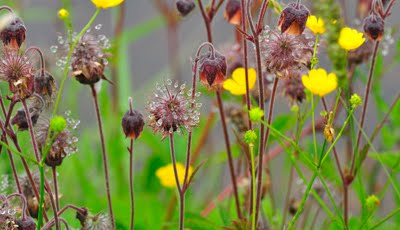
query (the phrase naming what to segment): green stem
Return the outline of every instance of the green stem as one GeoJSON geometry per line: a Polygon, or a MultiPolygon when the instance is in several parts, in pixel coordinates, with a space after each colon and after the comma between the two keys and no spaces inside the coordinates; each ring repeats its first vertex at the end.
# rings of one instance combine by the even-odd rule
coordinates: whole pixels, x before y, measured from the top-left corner
{"type": "Polygon", "coordinates": [[[313,141],[314,151],[314,157],[318,156],[317,155],[317,144],[316,139],[315,122],[315,110],[314,99],[314,95],[311,95],[311,102],[312,124],[313,141]]]}
{"type": "Polygon", "coordinates": [[[311,69],[314,69],[315,65],[319,62],[316,61],[316,54],[319,41],[319,35],[317,34],[315,38],[315,41],[313,55],[311,65],[311,69]]]}
{"type": "Polygon", "coordinates": [[[43,163],[39,163],[40,177],[40,199],[38,215],[38,223],[37,228],[40,230],[43,223],[43,213],[44,195],[44,167],[43,163]]]}
{"type": "Polygon", "coordinates": [[[256,214],[255,216],[256,210],[256,205],[254,205],[256,202],[256,184],[255,171],[254,152],[254,144],[249,144],[250,153],[251,159],[251,170],[252,178],[251,176],[252,182],[252,204],[253,202],[252,209],[252,230],[255,230],[256,228],[256,214]]]}
{"type": "Polygon", "coordinates": [[[399,208],[395,210],[388,215],[377,223],[372,227],[369,230],[375,229],[376,228],[382,224],[395,215],[399,213],[400,213],[400,208],[399,208]]]}
{"type": "Polygon", "coordinates": [[[93,23],[96,18],[102,9],[98,8],[97,9],[97,10],[89,21],[80,32],[76,38],[76,40],[72,44],[69,51],[67,56],[67,60],[64,67],[63,78],[61,82],[60,86],[55,103],[55,104],[52,116],[54,117],[56,115],[58,108],[60,100],[68,73],[69,67],[70,62],[73,51],[76,45],[79,43],[80,39],[93,23]]]}

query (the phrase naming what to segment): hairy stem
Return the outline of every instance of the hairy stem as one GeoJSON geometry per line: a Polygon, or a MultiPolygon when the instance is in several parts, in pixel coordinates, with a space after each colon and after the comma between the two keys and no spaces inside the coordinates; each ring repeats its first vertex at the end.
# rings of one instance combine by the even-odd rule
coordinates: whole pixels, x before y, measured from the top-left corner
{"type": "Polygon", "coordinates": [[[114,215],[113,214],[112,203],[110,191],[109,178],[108,165],[107,156],[104,138],[101,116],[98,103],[98,99],[97,92],[94,86],[92,85],[91,87],[93,100],[94,102],[95,109],[99,131],[100,140],[101,142],[102,153],[104,172],[105,182],[108,204],[110,219],[112,228],[115,229],[114,215]]]}

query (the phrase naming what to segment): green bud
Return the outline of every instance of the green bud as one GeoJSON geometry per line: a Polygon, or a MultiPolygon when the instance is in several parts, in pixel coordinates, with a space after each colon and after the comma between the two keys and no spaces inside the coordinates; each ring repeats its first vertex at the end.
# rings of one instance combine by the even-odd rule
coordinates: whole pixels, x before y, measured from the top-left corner
{"type": "Polygon", "coordinates": [[[320,116],[325,117],[329,114],[328,113],[326,110],[324,110],[320,112],[320,116]]]}
{"type": "Polygon", "coordinates": [[[250,144],[254,144],[256,142],[257,138],[257,134],[252,130],[248,130],[244,135],[244,139],[245,143],[250,144]]]}
{"type": "Polygon", "coordinates": [[[296,104],[295,104],[290,108],[291,112],[297,113],[300,109],[298,105],[296,104]]]}
{"type": "Polygon", "coordinates": [[[62,132],[66,127],[67,126],[65,118],[61,116],[57,116],[53,117],[50,123],[50,129],[57,133],[62,132]]]}
{"type": "Polygon", "coordinates": [[[262,121],[262,117],[264,116],[264,111],[259,108],[260,107],[256,107],[252,109],[249,112],[249,119],[253,122],[258,123],[262,121]]]}
{"type": "Polygon", "coordinates": [[[371,195],[367,197],[366,201],[366,205],[369,211],[373,211],[374,210],[380,205],[380,202],[379,198],[374,195],[371,195]]]}
{"type": "Polygon", "coordinates": [[[350,99],[350,103],[353,109],[363,104],[361,103],[363,102],[361,97],[357,94],[353,94],[350,99]]]}

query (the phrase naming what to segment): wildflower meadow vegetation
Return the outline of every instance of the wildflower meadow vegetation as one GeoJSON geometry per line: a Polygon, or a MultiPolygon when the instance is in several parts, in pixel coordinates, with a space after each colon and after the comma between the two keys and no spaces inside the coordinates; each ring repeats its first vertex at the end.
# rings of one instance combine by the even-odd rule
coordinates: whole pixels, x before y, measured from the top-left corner
{"type": "MultiPolygon", "coordinates": [[[[227,229],[231,230],[318,229],[400,229],[400,94],[399,85],[400,48],[398,16],[399,2],[395,0],[293,0],[61,0],[57,9],[46,10],[56,21],[58,34],[42,33],[42,38],[54,37],[54,43],[42,48],[31,34],[32,15],[24,0],[0,0],[0,203],[0,230],[71,229],[93,230],[134,229],[227,229]],[[129,65],[138,61],[127,54],[128,47],[164,26],[167,70],[156,76],[143,76],[132,74],[129,65]],[[135,23],[133,28],[125,28],[126,16],[146,1],[158,11],[157,19],[135,23]],[[190,34],[180,35],[179,28],[189,23],[201,31],[196,40],[187,42],[190,34]],[[98,22],[100,16],[111,13],[114,33],[103,33],[105,25],[98,22]],[[181,35],[190,51],[190,58],[180,59],[181,35]],[[83,5],[90,17],[83,22],[75,15],[83,5]],[[219,17],[225,22],[216,27],[215,22],[219,17]]],[[[141,56],[157,55],[157,51],[145,53],[158,46],[149,42],[142,50],[141,56]]],[[[162,71],[153,62],[140,67],[162,71]]]]}

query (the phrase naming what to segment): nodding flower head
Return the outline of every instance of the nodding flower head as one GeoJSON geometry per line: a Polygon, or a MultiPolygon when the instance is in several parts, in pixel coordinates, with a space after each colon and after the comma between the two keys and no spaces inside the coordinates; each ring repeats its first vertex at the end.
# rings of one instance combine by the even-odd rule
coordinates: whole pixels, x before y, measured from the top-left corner
{"type": "Polygon", "coordinates": [[[235,25],[237,26],[241,24],[241,4],[239,0],[228,0],[228,3],[227,1],[226,6],[224,16],[225,18],[230,24],[235,25]]]}
{"type": "MultiPolygon", "coordinates": [[[[20,108],[11,120],[11,124],[17,126],[18,131],[25,131],[29,129],[28,122],[26,116],[25,110],[20,108]]],[[[35,126],[36,125],[39,118],[41,112],[40,109],[37,108],[33,106],[30,106],[29,111],[31,119],[33,126],[35,126]]]]}
{"type": "Polygon", "coordinates": [[[110,219],[108,215],[103,213],[101,213],[94,215],[88,214],[84,220],[85,221],[81,222],[82,226],[81,230],[101,230],[112,229],[111,223],[110,219]]]}
{"type": "Polygon", "coordinates": [[[7,25],[1,30],[0,34],[0,38],[5,46],[9,46],[9,47],[18,49],[22,44],[25,40],[26,36],[26,28],[23,22],[20,18],[13,16],[12,16],[7,25]]]}
{"type": "Polygon", "coordinates": [[[103,79],[108,81],[104,75],[104,71],[107,61],[105,58],[108,54],[104,52],[102,47],[101,42],[98,38],[90,34],[84,34],[81,38],[75,48],[71,58],[72,76],[82,84],[93,85],[103,79]]]}
{"type": "Polygon", "coordinates": [[[372,13],[367,17],[365,18],[364,23],[364,30],[367,36],[370,40],[376,41],[380,41],[383,35],[385,24],[384,26],[384,21],[380,15],[373,13],[372,13]]]}
{"type": "Polygon", "coordinates": [[[223,84],[226,75],[227,69],[227,65],[225,56],[216,51],[210,51],[200,56],[199,61],[199,65],[200,81],[207,85],[207,86],[211,88],[215,88],[223,84]]]}
{"type": "Polygon", "coordinates": [[[28,217],[26,218],[20,218],[16,220],[16,225],[19,227],[16,229],[21,230],[35,230],[36,228],[36,224],[32,218],[28,217]]]}
{"type": "Polygon", "coordinates": [[[129,138],[134,140],[138,138],[143,130],[144,125],[144,121],[143,116],[139,111],[135,110],[132,109],[132,98],[129,98],[130,109],[127,111],[122,119],[122,125],[123,131],[126,137],[130,137],[129,138]]]}
{"type": "Polygon", "coordinates": [[[295,2],[291,2],[293,3],[290,3],[282,10],[278,24],[279,27],[282,33],[285,33],[293,35],[301,35],[305,29],[307,20],[310,14],[308,9],[303,5],[295,2]]]}
{"type": "MultiPolygon", "coordinates": [[[[191,89],[185,94],[185,84],[179,85],[179,83],[172,84],[172,80],[167,80],[163,85],[164,86],[156,85],[156,91],[148,103],[147,109],[150,114],[149,117],[150,118],[149,125],[155,132],[159,132],[163,135],[163,139],[176,131],[179,135],[184,130],[191,131],[193,127],[197,126],[199,122],[199,114],[198,110],[201,106],[201,103],[196,103],[196,99],[192,99],[193,90],[191,89]]],[[[198,97],[201,93],[196,93],[193,98],[198,97]]]]}
{"type": "Polygon", "coordinates": [[[309,38],[305,36],[295,36],[288,34],[281,34],[276,31],[272,30],[270,31],[266,31],[261,43],[264,60],[263,62],[264,66],[268,72],[275,74],[280,77],[288,77],[292,75],[291,71],[296,71],[303,66],[307,66],[312,58],[314,42],[310,41],[311,37],[309,38]]]}
{"type": "MultiPolygon", "coordinates": [[[[78,151],[76,145],[78,138],[70,131],[74,128],[71,126],[71,122],[67,122],[67,128],[63,129],[62,131],[56,132],[52,126],[51,128],[51,123],[47,122],[43,122],[43,124],[39,123],[36,128],[36,139],[39,148],[42,154],[47,150],[48,152],[45,161],[46,165],[53,167],[61,165],[65,157],[74,153],[78,151]],[[50,137],[53,141],[51,146],[52,147],[48,148],[46,143],[49,131],[51,132],[50,137]]],[[[71,120],[70,118],[67,119],[71,120]]]]}
{"type": "Polygon", "coordinates": [[[187,15],[195,8],[195,4],[193,0],[180,0],[176,1],[176,7],[181,16],[183,16],[183,17],[187,15]]]}

